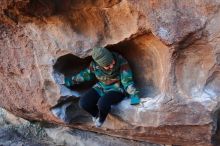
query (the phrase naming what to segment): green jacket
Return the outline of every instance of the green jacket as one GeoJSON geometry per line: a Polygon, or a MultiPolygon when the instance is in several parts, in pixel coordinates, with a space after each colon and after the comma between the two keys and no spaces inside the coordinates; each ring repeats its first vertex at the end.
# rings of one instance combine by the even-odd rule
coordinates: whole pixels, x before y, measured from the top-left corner
{"type": "Polygon", "coordinates": [[[90,64],[89,67],[86,68],[78,73],[78,74],[71,77],[73,82],[73,84],[78,84],[86,81],[90,81],[95,79],[96,78],[97,78],[99,82],[96,83],[93,87],[98,93],[101,97],[102,96],[109,91],[117,91],[123,93],[127,93],[131,96],[133,95],[137,95],[138,92],[134,85],[133,79],[132,77],[132,73],[128,63],[126,59],[125,59],[119,54],[115,52],[113,52],[113,56],[116,57],[117,57],[117,61],[119,61],[119,73],[113,78],[105,80],[107,79],[103,76],[105,76],[100,66],[96,64],[93,60],[90,64]]]}

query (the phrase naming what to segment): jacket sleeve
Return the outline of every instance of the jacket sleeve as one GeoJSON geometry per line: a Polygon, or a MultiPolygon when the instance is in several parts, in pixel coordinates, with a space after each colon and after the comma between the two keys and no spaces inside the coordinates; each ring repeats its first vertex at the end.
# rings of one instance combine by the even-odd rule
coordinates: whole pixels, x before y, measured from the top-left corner
{"type": "Polygon", "coordinates": [[[121,65],[120,72],[121,82],[125,90],[130,96],[134,96],[137,95],[138,97],[138,92],[134,85],[133,77],[132,76],[132,72],[128,63],[127,60],[126,60],[123,58],[120,59],[122,60],[121,65]]]}
{"type": "Polygon", "coordinates": [[[89,66],[89,67],[86,68],[79,72],[78,74],[74,75],[71,77],[72,79],[73,84],[77,84],[87,81],[91,81],[95,79],[95,76],[93,72],[93,67],[91,62],[89,66]]]}

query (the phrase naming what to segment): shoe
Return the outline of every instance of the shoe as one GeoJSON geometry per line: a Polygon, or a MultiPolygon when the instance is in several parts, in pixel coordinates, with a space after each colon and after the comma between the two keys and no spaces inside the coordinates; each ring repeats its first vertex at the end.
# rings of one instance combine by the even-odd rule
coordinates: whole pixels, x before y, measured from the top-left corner
{"type": "Polygon", "coordinates": [[[95,124],[95,122],[98,117],[92,117],[92,120],[95,124]]]}
{"type": "Polygon", "coordinates": [[[97,128],[102,126],[104,122],[101,122],[99,119],[99,118],[100,117],[96,118],[95,123],[95,125],[97,128]]]}

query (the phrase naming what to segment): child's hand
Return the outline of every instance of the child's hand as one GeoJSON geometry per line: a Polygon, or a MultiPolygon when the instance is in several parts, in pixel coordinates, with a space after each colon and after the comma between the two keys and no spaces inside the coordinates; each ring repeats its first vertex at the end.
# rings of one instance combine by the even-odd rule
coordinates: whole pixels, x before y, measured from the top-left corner
{"type": "Polygon", "coordinates": [[[140,103],[140,98],[136,95],[132,95],[134,96],[131,96],[130,104],[132,105],[136,105],[140,103]]]}
{"type": "Polygon", "coordinates": [[[71,77],[65,77],[64,81],[65,79],[65,85],[68,87],[73,86],[73,82],[71,77]]]}

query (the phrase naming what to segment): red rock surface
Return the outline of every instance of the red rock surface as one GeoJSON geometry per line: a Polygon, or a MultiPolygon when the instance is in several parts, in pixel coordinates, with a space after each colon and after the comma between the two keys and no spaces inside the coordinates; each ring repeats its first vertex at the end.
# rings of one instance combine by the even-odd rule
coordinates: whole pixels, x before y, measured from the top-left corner
{"type": "MultiPolygon", "coordinates": [[[[128,59],[134,71],[134,76],[137,86],[141,89],[142,104],[136,107],[130,106],[127,99],[112,110],[114,116],[109,116],[103,128],[99,129],[94,128],[92,124],[83,122],[69,126],[116,136],[159,143],[168,144],[208,146],[214,144],[218,138],[218,120],[220,91],[218,88],[220,84],[219,66],[220,62],[219,56],[220,52],[220,2],[213,0],[195,0],[185,1],[169,0],[165,1],[159,0],[120,0],[106,1],[78,0],[74,1],[48,0],[0,0],[0,106],[17,115],[29,120],[42,120],[54,123],[65,124],[51,114],[50,107],[56,105],[61,96],[60,86],[55,81],[53,74],[58,59],[62,57],[64,62],[68,60],[65,55],[70,54],[83,58],[89,56],[93,47],[101,46],[118,51],[128,59]]],[[[74,58],[71,63],[73,72],[77,72],[88,63],[89,59],[78,61],[74,58]]],[[[66,64],[61,64],[57,68],[62,68],[66,64]]],[[[77,110],[75,114],[82,113],[77,110]]]]}

